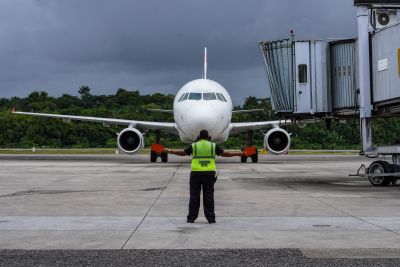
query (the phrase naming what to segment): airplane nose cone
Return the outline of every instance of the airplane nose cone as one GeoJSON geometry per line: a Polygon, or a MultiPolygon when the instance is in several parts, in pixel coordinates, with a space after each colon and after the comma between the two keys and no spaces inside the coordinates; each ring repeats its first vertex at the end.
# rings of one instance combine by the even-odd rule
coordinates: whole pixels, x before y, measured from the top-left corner
{"type": "Polygon", "coordinates": [[[218,116],[214,110],[210,108],[198,107],[199,108],[194,108],[191,110],[191,114],[188,114],[190,119],[189,124],[191,124],[191,128],[193,132],[193,133],[198,135],[201,130],[206,130],[211,134],[216,127],[218,122],[217,119],[218,116]]]}

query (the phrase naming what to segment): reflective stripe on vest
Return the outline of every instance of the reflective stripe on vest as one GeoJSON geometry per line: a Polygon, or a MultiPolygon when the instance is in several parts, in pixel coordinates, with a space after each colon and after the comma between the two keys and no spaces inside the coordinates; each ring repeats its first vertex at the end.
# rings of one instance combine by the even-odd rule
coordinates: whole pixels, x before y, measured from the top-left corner
{"type": "Polygon", "coordinates": [[[192,144],[193,158],[192,156],[191,170],[194,171],[215,171],[216,169],[215,156],[216,158],[216,151],[215,153],[216,146],[215,144],[206,140],[201,140],[197,142],[192,144]]]}

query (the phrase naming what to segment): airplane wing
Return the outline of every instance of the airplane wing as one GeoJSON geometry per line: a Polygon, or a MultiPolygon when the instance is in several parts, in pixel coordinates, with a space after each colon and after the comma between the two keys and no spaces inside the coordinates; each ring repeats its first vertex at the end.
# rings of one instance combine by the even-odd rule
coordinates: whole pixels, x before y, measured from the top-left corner
{"type": "Polygon", "coordinates": [[[231,123],[232,128],[231,129],[231,134],[233,134],[243,132],[250,130],[255,130],[267,128],[276,126],[283,125],[291,124],[293,122],[289,120],[276,120],[274,121],[269,121],[253,122],[249,122],[231,123]]]}
{"type": "Polygon", "coordinates": [[[106,124],[114,124],[130,126],[136,128],[148,129],[155,130],[161,130],[176,134],[178,134],[177,130],[174,123],[166,122],[159,122],[141,121],[121,119],[105,118],[94,117],[80,116],[68,115],[50,114],[42,113],[22,112],[13,110],[12,113],[15,114],[34,116],[54,118],[60,118],[68,121],[69,120],[85,121],[105,123],[106,124]]]}
{"type": "Polygon", "coordinates": [[[264,111],[264,109],[250,109],[246,110],[234,110],[233,109],[232,114],[247,113],[250,113],[264,111]]]}
{"type": "Polygon", "coordinates": [[[155,112],[166,113],[173,114],[173,110],[158,109],[147,109],[148,111],[155,112]]]}

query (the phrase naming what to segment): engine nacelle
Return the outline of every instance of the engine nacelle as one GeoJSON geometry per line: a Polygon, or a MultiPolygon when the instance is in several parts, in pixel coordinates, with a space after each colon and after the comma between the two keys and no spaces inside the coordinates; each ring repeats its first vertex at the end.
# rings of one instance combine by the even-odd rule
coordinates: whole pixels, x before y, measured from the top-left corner
{"type": "Polygon", "coordinates": [[[134,128],[126,128],[119,133],[117,139],[118,148],[124,153],[129,154],[134,154],[142,150],[144,146],[144,141],[143,134],[138,130],[134,128]]]}
{"type": "Polygon", "coordinates": [[[271,154],[278,155],[287,153],[290,147],[290,136],[285,130],[278,127],[272,129],[268,131],[264,138],[264,146],[271,154]]]}

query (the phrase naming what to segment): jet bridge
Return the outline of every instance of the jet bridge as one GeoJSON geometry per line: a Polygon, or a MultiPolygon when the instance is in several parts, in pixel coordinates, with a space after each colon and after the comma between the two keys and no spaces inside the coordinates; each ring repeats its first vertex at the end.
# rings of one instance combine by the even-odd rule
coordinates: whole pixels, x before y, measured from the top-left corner
{"type": "Polygon", "coordinates": [[[360,132],[362,144],[362,150],[360,154],[369,157],[377,157],[381,155],[392,155],[392,164],[385,161],[374,161],[365,171],[365,175],[373,185],[386,185],[397,180],[400,175],[400,145],[377,147],[372,146],[372,117],[400,116],[400,0],[353,0],[357,10],[358,38],[342,40],[296,40],[293,35],[290,39],[258,42],[265,64],[269,93],[274,111],[283,118],[289,118],[293,120],[312,118],[343,118],[356,115],[360,116],[360,132]]]}
{"type": "Polygon", "coordinates": [[[358,106],[357,95],[357,85],[356,40],[302,40],[287,39],[274,41],[258,42],[264,59],[270,95],[275,112],[282,116],[302,119],[310,117],[331,117],[335,114],[339,116],[354,115],[354,109],[358,106]]]}

